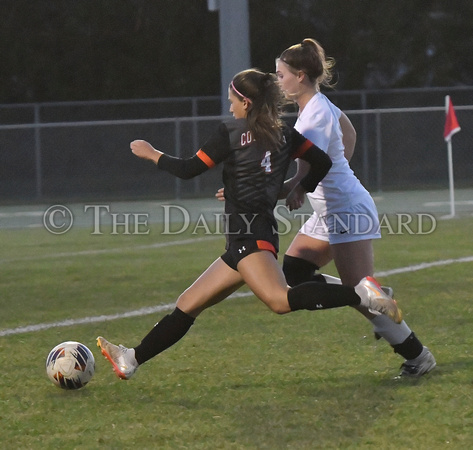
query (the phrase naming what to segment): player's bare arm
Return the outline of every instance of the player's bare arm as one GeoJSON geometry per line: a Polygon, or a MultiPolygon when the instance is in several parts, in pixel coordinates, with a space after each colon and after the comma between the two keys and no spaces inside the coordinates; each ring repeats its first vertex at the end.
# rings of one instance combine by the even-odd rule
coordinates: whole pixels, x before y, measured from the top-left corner
{"type": "Polygon", "coordinates": [[[286,205],[290,211],[296,210],[302,207],[304,203],[306,192],[304,188],[300,184],[296,184],[296,185],[290,192],[286,197],[286,205]]]}
{"type": "Polygon", "coordinates": [[[342,112],[339,120],[342,131],[343,137],[342,141],[345,149],[344,152],[345,157],[349,162],[353,155],[355,147],[356,141],[356,131],[348,117],[342,112]]]}
{"type": "Polygon", "coordinates": [[[310,169],[310,164],[306,161],[299,159],[296,160],[297,166],[297,170],[295,175],[291,178],[285,181],[282,189],[278,197],[280,199],[286,199],[286,205],[289,209],[291,211],[301,208],[304,203],[306,191],[302,187],[299,183],[308,173],[310,169]]]}

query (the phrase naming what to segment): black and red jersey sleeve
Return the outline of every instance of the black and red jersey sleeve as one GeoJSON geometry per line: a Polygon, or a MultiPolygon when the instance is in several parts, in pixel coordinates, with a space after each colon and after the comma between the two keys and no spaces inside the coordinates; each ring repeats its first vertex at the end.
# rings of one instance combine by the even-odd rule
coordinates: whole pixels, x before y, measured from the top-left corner
{"type": "Polygon", "coordinates": [[[229,156],[230,148],[230,138],[227,126],[223,123],[221,123],[215,132],[207,140],[196,155],[210,168],[222,162],[229,156]]]}
{"type": "Polygon", "coordinates": [[[213,135],[208,139],[204,145],[193,157],[185,159],[171,156],[166,154],[162,155],[158,162],[158,168],[166,171],[182,179],[190,179],[202,173],[223,161],[228,156],[229,140],[228,130],[222,123],[213,135]]]}
{"type": "Polygon", "coordinates": [[[160,158],[157,165],[159,169],[164,170],[177,177],[185,180],[190,179],[206,171],[209,167],[196,155],[186,159],[174,157],[166,154],[163,154],[160,158]]]}
{"type": "Polygon", "coordinates": [[[300,181],[300,185],[304,188],[306,192],[313,192],[319,183],[326,175],[332,166],[332,162],[329,156],[322,150],[294,129],[292,137],[293,147],[293,152],[292,157],[295,159],[300,158],[310,163],[310,168],[309,173],[300,181]]]}

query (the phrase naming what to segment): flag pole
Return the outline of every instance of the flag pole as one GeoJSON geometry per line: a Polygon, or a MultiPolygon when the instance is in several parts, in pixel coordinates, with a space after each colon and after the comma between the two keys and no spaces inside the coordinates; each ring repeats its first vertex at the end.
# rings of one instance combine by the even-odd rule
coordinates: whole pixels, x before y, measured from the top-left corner
{"type": "Polygon", "coordinates": [[[452,146],[451,140],[447,141],[448,161],[449,184],[450,198],[450,215],[447,217],[455,217],[455,209],[454,190],[453,169],[452,146]]]}
{"type": "MultiPolygon", "coordinates": [[[[454,188],[454,183],[453,166],[452,145],[451,138],[447,140],[448,165],[449,186],[450,208],[450,215],[445,218],[451,218],[455,217],[455,211],[454,188]]],[[[450,96],[446,94],[445,101],[445,107],[446,115],[448,115],[449,109],[450,100],[450,96]]]]}

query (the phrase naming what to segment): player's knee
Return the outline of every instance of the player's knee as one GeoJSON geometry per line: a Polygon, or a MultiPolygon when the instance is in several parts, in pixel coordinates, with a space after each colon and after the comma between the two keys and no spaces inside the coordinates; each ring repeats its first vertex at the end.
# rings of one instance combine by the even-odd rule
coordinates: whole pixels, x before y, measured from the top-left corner
{"type": "Polygon", "coordinates": [[[177,300],[176,305],[178,306],[183,304],[188,303],[191,297],[187,294],[187,291],[184,291],[184,292],[180,294],[177,300]]]}
{"type": "Polygon", "coordinates": [[[281,315],[289,313],[291,311],[287,297],[287,293],[283,295],[279,294],[270,295],[272,294],[266,296],[262,299],[264,303],[268,306],[271,311],[277,314],[281,315]]]}
{"type": "Polygon", "coordinates": [[[289,313],[290,311],[289,307],[284,305],[276,305],[276,306],[271,308],[271,310],[275,313],[279,315],[283,315],[289,313]]]}
{"type": "Polygon", "coordinates": [[[191,294],[186,291],[184,291],[177,299],[176,305],[180,310],[193,317],[197,317],[205,308],[205,305],[202,304],[196,296],[191,294]]]}

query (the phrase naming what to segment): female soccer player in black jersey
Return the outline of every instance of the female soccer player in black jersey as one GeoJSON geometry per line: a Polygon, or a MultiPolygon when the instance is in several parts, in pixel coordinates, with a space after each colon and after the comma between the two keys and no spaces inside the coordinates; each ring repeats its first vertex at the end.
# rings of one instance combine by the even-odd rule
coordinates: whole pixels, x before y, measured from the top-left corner
{"type": "Polygon", "coordinates": [[[300,158],[310,163],[310,171],[294,188],[289,197],[313,191],[331,167],[330,157],[295,130],[282,123],[279,113],[281,91],[273,75],[251,69],[236,74],[229,87],[230,111],[236,119],[223,122],[197,153],[190,159],[175,158],[163,153],[144,141],[132,141],[131,146],[132,152],[139,157],[154,162],[160,169],[185,179],[199,175],[219,163],[223,163],[223,183],[225,188],[226,245],[226,251],[178,298],[175,310],[158,322],[135,348],[114,345],[102,337],[96,338],[104,356],[111,362],[116,373],[121,379],[129,379],[139,366],[180,340],[187,332],[198,315],[204,310],[220,302],[246,283],[256,296],[274,312],[283,314],[302,309],[313,310],[347,306],[363,305],[388,316],[396,322],[401,322],[401,314],[394,300],[387,296],[372,278],[363,279],[355,288],[339,285],[324,284],[313,281],[289,288],[277,259],[278,245],[277,225],[273,211],[283,184],[291,159],[300,158]]]}

